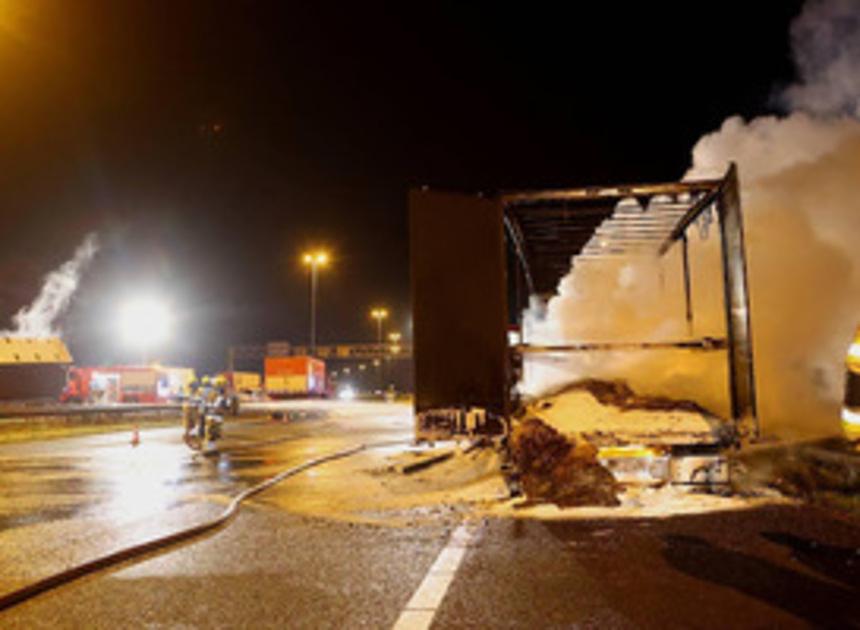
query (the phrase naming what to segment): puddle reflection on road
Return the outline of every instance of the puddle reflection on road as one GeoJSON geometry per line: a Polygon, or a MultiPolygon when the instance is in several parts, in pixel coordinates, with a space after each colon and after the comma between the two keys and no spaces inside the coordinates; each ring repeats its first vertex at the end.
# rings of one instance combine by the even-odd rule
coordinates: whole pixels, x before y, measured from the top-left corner
{"type": "Polygon", "coordinates": [[[185,458],[180,456],[175,447],[155,445],[150,447],[123,452],[121,451],[107,455],[109,459],[118,458],[118,461],[107,462],[111,468],[118,473],[111,480],[110,497],[99,509],[99,514],[113,520],[133,520],[164,511],[178,500],[176,483],[186,471],[185,458]]]}
{"type": "Polygon", "coordinates": [[[49,521],[93,517],[120,524],[157,516],[196,497],[215,493],[232,494],[265,478],[261,471],[281,461],[272,452],[264,454],[255,449],[233,454],[226,451],[208,456],[192,453],[183,444],[150,442],[134,448],[126,447],[102,450],[96,455],[89,453],[77,457],[23,459],[19,457],[0,460],[0,531],[49,521]]]}

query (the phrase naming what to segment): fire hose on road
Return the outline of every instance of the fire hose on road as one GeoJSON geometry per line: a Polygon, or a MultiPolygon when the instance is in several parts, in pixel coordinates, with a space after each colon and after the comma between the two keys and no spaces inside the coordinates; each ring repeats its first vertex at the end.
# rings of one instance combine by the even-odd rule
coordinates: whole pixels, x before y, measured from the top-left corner
{"type": "Polygon", "coordinates": [[[247,499],[290,477],[322,464],[354,455],[365,450],[410,443],[410,440],[390,440],[386,441],[358,445],[306,461],[301,464],[291,467],[243,491],[234,497],[220,515],[208,521],[176,532],[125,548],[72,567],[0,596],[0,611],[6,610],[46,592],[85,576],[175,545],[215,530],[229,522],[237,513],[240,505],[247,499]]]}

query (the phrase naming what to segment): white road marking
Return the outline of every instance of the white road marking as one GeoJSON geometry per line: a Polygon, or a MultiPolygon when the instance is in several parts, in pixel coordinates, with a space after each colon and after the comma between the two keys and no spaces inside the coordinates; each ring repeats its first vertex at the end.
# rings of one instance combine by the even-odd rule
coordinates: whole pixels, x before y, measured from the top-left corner
{"type": "Polygon", "coordinates": [[[465,524],[459,526],[452,534],[447,545],[439,554],[422,582],[412,596],[394,626],[394,630],[425,630],[430,627],[437,611],[465,555],[468,546],[475,536],[475,531],[465,524]]]}

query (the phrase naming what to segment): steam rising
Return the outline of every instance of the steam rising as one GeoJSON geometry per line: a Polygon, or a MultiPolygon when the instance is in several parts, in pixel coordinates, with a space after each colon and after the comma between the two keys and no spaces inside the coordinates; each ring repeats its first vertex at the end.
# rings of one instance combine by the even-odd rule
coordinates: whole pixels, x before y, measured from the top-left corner
{"type": "Polygon", "coordinates": [[[791,28],[791,34],[795,61],[801,81],[785,91],[784,99],[791,110],[811,112],[820,115],[834,115],[845,114],[860,116],[860,72],[860,13],[856,0],[809,0],[791,28]]]}
{"type": "Polygon", "coordinates": [[[69,304],[78,286],[82,273],[94,256],[98,248],[96,235],[92,233],[87,235],[75,251],[73,257],[47,275],[37,297],[30,305],[19,310],[13,317],[14,329],[0,333],[6,335],[28,337],[45,337],[58,335],[59,331],[55,326],[56,321],[69,304]]]}
{"type": "MultiPolygon", "coordinates": [[[[800,81],[784,91],[782,101],[790,106],[791,113],[783,117],[769,116],[747,121],[733,116],[696,144],[687,178],[722,177],[730,160],[738,163],[746,234],[759,413],[765,430],[785,434],[811,434],[837,431],[846,347],[860,318],[860,72],[860,6],[852,0],[811,0],[790,28],[800,81]]],[[[692,331],[684,325],[679,253],[671,251],[662,259],[626,258],[610,265],[574,264],[574,270],[560,282],[558,293],[547,305],[545,316],[533,309],[526,314],[526,336],[533,343],[618,340],[662,340],[725,334],[717,234],[705,240],[691,229],[695,320],[692,331]]],[[[589,354],[556,363],[534,361],[527,365],[523,390],[538,395],[564,382],[587,376],[625,378],[643,392],[693,399],[722,414],[727,414],[725,356],[675,352],[589,354]]]]}

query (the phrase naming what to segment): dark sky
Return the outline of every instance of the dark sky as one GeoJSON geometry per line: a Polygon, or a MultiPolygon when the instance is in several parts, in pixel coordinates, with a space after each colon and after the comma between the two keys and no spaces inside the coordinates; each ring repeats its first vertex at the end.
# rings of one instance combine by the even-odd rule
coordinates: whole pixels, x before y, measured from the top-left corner
{"type": "Polygon", "coordinates": [[[301,343],[307,337],[307,278],[298,258],[307,246],[324,245],[334,253],[334,264],[321,276],[319,340],[372,340],[374,331],[367,309],[379,303],[392,308],[392,327],[405,327],[409,300],[406,192],[416,185],[469,191],[677,179],[684,173],[694,141],[731,114],[754,115],[774,111],[773,94],[793,77],[787,31],[801,1],[678,3],[570,2],[564,11],[537,3],[336,4],[199,0],[4,0],[0,7],[0,314],[5,319],[35,296],[42,274],[66,259],[87,231],[97,230],[103,244],[62,324],[74,355],[83,362],[129,359],[113,329],[117,304],[133,292],[154,292],[171,300],[181,326],[166,358],[215,369],[229,343],[286,339],[301,343]]]}

